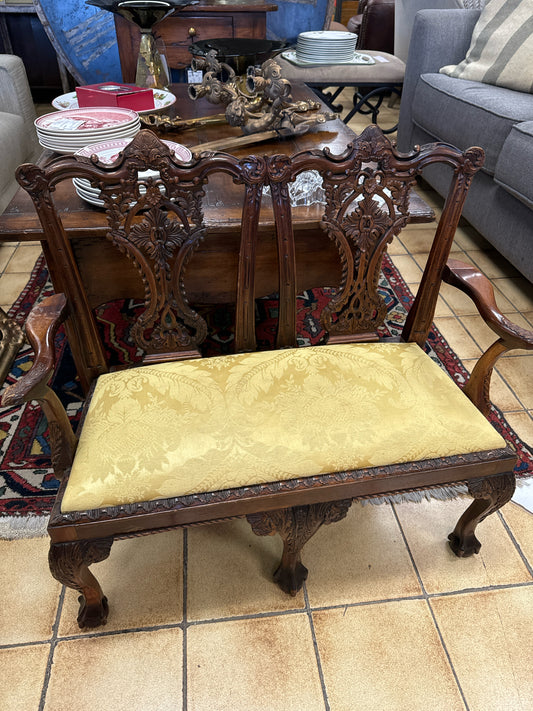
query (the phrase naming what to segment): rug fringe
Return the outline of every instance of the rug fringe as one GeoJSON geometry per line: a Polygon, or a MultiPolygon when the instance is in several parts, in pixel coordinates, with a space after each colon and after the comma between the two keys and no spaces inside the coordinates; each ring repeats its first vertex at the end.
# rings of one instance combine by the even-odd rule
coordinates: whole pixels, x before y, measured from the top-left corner
{"type": "Polygon", "coordinates": [[[364,499],[360,503],[367,504],[378,505],[382,504],[419,503],[423,501],[430,501],[434,499],[442,501],[450,500],[455,498],[468,496],[468,491],[466,485],[457,485],[455,486],[441,487],[430,489],[406,491],[406,492],[394,494],[387,494],[382,496],[364,499]]]}
{"type": "Polygon", "coordinates": [[[47,535],[47,526],[49,519],[48,515],[43,516],[31,515],[25,516],[0,517],[0,539],[9,540],[43,537],[47,535]]]}

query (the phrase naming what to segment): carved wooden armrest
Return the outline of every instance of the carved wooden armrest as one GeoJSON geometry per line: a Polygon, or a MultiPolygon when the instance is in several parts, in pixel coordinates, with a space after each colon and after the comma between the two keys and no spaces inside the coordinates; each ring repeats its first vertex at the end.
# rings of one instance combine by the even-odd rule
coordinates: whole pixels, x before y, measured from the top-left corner
{"type": "Polygon", "coordinates": [[[500,337],[485,351],[476,364],[468,382],[464,389],[465,393],[484,414],[488,415],[490,408],[490,399],[489,395],[490,379],[494,365],[499,357],[504,353],[516,348],[529,350],[533,349],[533,331],[528,331],[515,324],[502,314],[495,301],[493,288],[489,280],[477,268],[459,261],[450,259],[444,269],[443,280],[447,283],[461,290],[472,299],[485,323],[500,337]]]}
{"type": "Polygon", "coordinates": [[[60,400],[47,384],[55,368],[55,347],[54,343],[56,332],[67,314],[67,302],[64,294],[55,294],[45,299],[32,309],[26,322],[26,335],[35,353],[33,365],[26,375],[6,389],[1,402],[2,406],[16,406],[32,400],[38,401],[47,417],[49,427],[52,453],[52,462],[56,476],[61,477],[66,467],[71,465],[77,443],[77,439],[73,432],[65,410],[60,400]]]}
{"type": "Polygon", "coordinates": [[[47,383],[55,368],[55,353],[54,340],[57,331],[66,314],[66,297],[62,294],[55,294],[45,299],[33,308],[28,317],[25,326],[27,337],[36,354],[32,367],[27,374],[7,389],[2,399],[2,406],[15,406],[29,400],[36,399],[33,393],[47,383]]]}

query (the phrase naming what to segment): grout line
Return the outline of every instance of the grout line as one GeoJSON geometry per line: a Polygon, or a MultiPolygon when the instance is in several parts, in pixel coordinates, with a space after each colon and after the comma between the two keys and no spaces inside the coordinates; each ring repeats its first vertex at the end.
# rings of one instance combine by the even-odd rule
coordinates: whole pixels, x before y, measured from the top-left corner
{"type": "Polygon", "coordinates": [[[429,600],[440,597],[449,597],[511,589],[533,587],[533,580],[519,583],[498,584],[481,587],[431,593],[424,592],[420,594],[360,601],[352,603],[343,603],[305,608],[258,613],[246,615],[186,621],[186,623],[172,623],[134,628],[123,628],[115,630],[92,632],[61,636],[57,634],[48,640],[41,640],[16,644],[0,645],[0,650],[19,648],[56,643],[62,641],[77,641],[90,638],[115,636],[123,634],[156,632],[163,630],[182,629],[199,626],[238,621],[271,618],[313,612],[318,612],[361,607],[397,602],[404,602],[416,600],[429,600]]]}
{"type": "Polygon", "coordinates": [[[324,701],[325,711],[331,711],[328,696],[327,689],[324,677],[318,644],[310,605],[306,583],[304,581],[303,589],[307,615],[309,622],[315,655],[317,666],[324,701]]]}
{"type": "MultiPolygon", "coordinates": [[[[213,618],[197,620],[192,620],[187,622],[187,627],[215,624],[229,622],[248,620],[261,619],[273,617],[300,614],[308,612],[305,607],[286,610],[277,610],[244,615],[236,615],[227,617],[213,618]]],[[[273,586],[276,583],[272,582],[273,586]]]]}
{"type": "Polygon", "coordinates": [[[533,568],[532,566],[523,552],[521,547],[514,535],[511,529],[501,511],[501,510],[496,511],[504,527],[523,561],[526,568],[532,577],[533,579],[533,568]]]}
{"type": "Polygon", "coordinates": [[[107,630],[60,636],[57,637],[57,641],[76,641],[95,638],[116,636],[123,634],[150,633],[165,630],[182,629],[184,624],[180,623],[170,623],[134,628],[122,628],[114,630],[107,630]]]}
{"type": "Polygon", "coordinates": [[[0,644],[0,651],[4,650],[15,649],[19,649],[28,647],[49,645],[52,641],[52,636],[50,639],[25,642],[16,643],[8,644],[0,644]]]}
{"type": "Polygon", "coordinates": [[[43,711],[51,675],[54,654],[58,641],[58,632],[63,606],[65,595],[65,587],[63,584],[58,600],[58,606],[54,623],[52,630],[52,636],[50,642],[50,648],[46,668],[38,711],[43,711]]]}
{"type": "Polygon", "coordinates": [[[458,690],[465,706],[466,711],[470,711],[461,685],[450,655],[446,645],[435,615],[430,602],[430,596],[427,592],[413,554],[408,543],[407,537],[402,526],[400,519],[397,513],[396,506],[392,503],[392,509],[402,536],[402,537],[418,579],[428,608],[443,650],[446,656],[458,690]]]}
{"type": "Polygon", "coordinates": [[[187,679],[188,662],[187,651],[187,631],[188,627],[187,618],[187,604],[188,582],[188,531],[185,527],[183,530],[183,560],[182,564],[183,586],[183,620],[182,659],[182,711],[187,711],[187,698],[188,694],[187,679]]]}
{"type": "Polygon", "coordinates": [[[426,602],[442,647],[444,651],[458,689],[464,704],[466,711],[469,711],[469,707],[452,660],[444,639],[429,598],[426,602]]]}
{"type": "MultiPolygon", "coordinates": [[[[428,595],[420,573],[417,566],[413,555],[409,546],[407,538],[404,531],[399,517],[397,513],[396,505],[393,502],[391,505],[392,512],[394,516],[402,537],[404,544],[406,548],[422,592],[422,596],[426,599],[428,595]]],[[[416,596],[415,599],[420,597],[421,596],[416,596]]]]}
{"type": "Polygon", "coordinates": [[[171,623],[135,628],[125,628],[114,630],[73,635],[57,636],[57,639],[45,640],[21,644],[0,646],[0,649],[7,649],[46,644],[56,641],[75,641],[90,638],[116,636],[122,634],[157,632],[163,630],[180,629],[184,631],[191,627],[249,620],[262,619],[317,612],[377,605],[395,602],[404,602],[416,600],[429,600],[440,597],[448,597],[510,589],[533,587],[533,580],[520,583],[513,583],[494,585],[489,586],[431,593],[424,592],[419,595],[414,595],[366,600],[350,603],[343,603],[305,608],[264,612],[239,616],[224,617],[199,620],[192,620],[185,623],[171,623]]]}

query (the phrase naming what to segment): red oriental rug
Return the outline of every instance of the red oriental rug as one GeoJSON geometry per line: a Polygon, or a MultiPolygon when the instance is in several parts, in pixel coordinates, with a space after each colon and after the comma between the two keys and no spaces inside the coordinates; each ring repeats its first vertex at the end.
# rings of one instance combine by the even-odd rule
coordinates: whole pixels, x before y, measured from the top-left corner
{"type": "MultiPolygon", "coordinates": [[[[0,531],[28,521],[27,516],[39,517],[49,513],[58,484],[51,467],[46,421],[36,403],[29,403],[24,406],[0,409],[0,519],[4,524],[0,531]]],[[[128,336],[138,304],[132,301],[119,301],[98,308],[97,318],[111,364],[138,360],[135,347],[119,349],[117,344],[128,336]]],[[[399,335],[405,318],[406,308],[412,300],[412,294],[394,266],[386,256],[379,288],[388,305],[388,317],[383,335],[399,335]]],[[[79,385],[69,347],[64,334],[61,330],[56,339],[60,365],[53,381],[54,388],[61,398],[74,425],[79,419],[83,402],[83,394],[79,385]]],[[[301,345],[318,343],[323,335],[319,319],[322,308],[331,297],[331,289],[316,289],[302,294],[298,304],[298,332],[301,345]]],[[[36,262],[30,281],[8,314],[22,325],[34,304],[53,292],[43,257],[36,262]]],[[[231,329],[233,318],[230,309],[218,307],[206,315],[211,333],[205,345],[206,356],[229,352],[233,335],[231,329]]],[[[427,350],[433,359],[450,374],[460,386],[465,382],[468,373],[435,327],[428,338],[427,350]]],[[[516,474],[520,477],[533,476],[533,451],[513,431],[499,410],[493,408],[490,419],[506,440],[516,448],[518,455],[516,474]]],[[[258,338],[266,344],[272,343],[277,305],[276,299],[257,300],[258,338]]],[[[20,377],[32,366],[32,350],[24,344],[7,379],[8,384],[20,377]]],[[[39,526],[42,531],[42,517],[39,526]]]]}

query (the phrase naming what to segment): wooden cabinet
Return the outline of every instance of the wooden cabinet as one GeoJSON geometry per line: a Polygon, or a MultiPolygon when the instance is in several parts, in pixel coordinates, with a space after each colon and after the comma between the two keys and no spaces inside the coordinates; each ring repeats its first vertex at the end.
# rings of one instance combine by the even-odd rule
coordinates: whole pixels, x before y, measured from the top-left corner
{"type": "MultiPolygon", "coordinates": [[[[277,9],[276,5],[254,0],[245,3],[238,0],[230,0],[226,4],[215,0],[201,0],[199,4],[186,7],[183,11],[177,11],[154,27],[154,35],[161,38],[165,44],[167,61],[176,81],[176,71],[183,70],[190,65],[191,57],[189,46],[196,41],[213,38],[241,38],[264,39],[266,35],[266,13],[277,9]]],[[[120,16],[116,15],[115,21],[123,81],[134,82],[140,37],[140,32],[137,27],[120,16]]]]}

